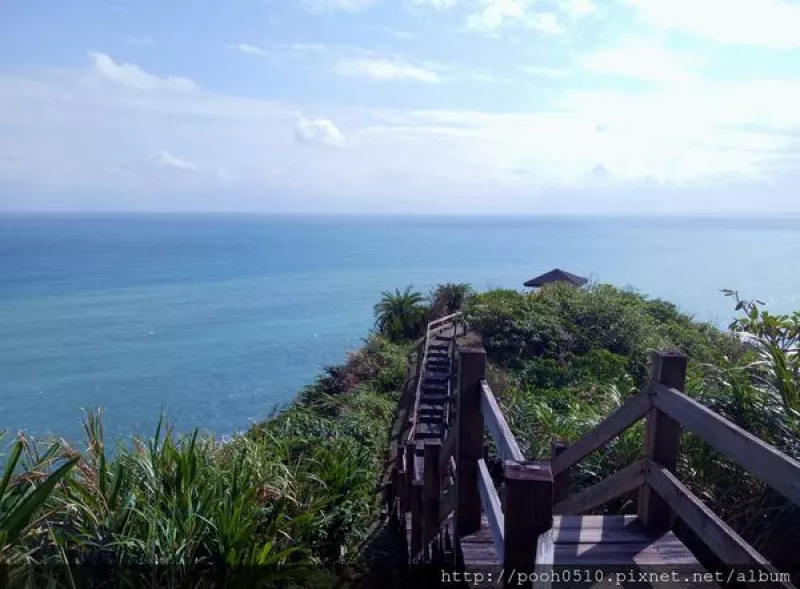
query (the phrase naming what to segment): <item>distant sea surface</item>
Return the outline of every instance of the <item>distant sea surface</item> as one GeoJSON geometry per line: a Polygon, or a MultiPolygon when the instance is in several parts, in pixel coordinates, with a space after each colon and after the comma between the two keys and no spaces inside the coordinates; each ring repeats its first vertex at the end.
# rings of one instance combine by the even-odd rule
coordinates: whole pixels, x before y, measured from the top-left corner
{"type": "Polygon", "coordinates": [[[162,408],[179,431],[200,427],[222,437],[243,429],[292,397],[327,364],[343,362],[348,351],[356,350],[374,323],[372,307],[383,291],[412,285],[423,292],[444,281],[468,282],[477,288],[522,288],[523,281],[556,267],[672,301],[697,318],[726,326],[732,315],[732,301],[719,294],[722,288],[739,289],[744,296],[762,298],[774,312],[800,309],[800,218],[725,219],[719,218],[664,219],[531,217],[527,218],[362,218],[124,216],[120,217],[0,216],[0,429],[79,438],[82,410],[102,406],[108,435],[152,433],[162,408]]]}

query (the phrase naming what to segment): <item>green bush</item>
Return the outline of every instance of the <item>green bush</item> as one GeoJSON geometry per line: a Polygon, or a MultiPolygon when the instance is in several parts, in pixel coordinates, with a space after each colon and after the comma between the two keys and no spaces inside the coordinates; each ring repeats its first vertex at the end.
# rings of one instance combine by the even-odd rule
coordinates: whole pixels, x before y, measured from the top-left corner
{"type": "MultiPolygon", "coordinates": [[[[688,355],[687,391],[716,412],[795,458],[800,458],[800,415],[795,412],[800,386],[800,362],[792,351],[800,341],[800,315],[774,316],[759,308],[759,304],[737,299],[737,309],[744,313],[731,327],[755,335],[749,350],[733,335],[681,313],[675,305],[607,285],[594,285],[581,289],[557,283],[530,295],[507,290],[479,294],[466,308],[470,325],[481,334],[491,363],[490,373],[507,375],[508,385],[497,391],[508,422],[527,456],[546,460],[553,440],[577,441],[636,391],[648,383],[650,353],[657,349],[679,349],[688,355]]],[[[691,435],[684,435],[679,473],[688,486],[740,534],[775,563],[798,574],[795,547],[782,539],[800,535],[800,510],[691,435]]],[[[571,472],[572,492],[580,491],[632,463],[643,454],[643,424],[639,424],[578,464],[571,472]]],[[[632,512],[636,505],[628,497],[603,507],[599,512],[632,512]]]]}
{"type": "MultiPolygon", "coordinates": [[[[131,573],[130,585],[197,586],[197,575],[212,574],[210,567],[248,565],[264,581],[284,583],[288,587],[343,587],[339,566],[361,563],[364,542],[380,508],[374,488],[382,470],[388,435],[407,370],[406,349],[377,334],[343,364],[330,367],[288,407],[224,444],[198,432],[177,436],[161,421],[153,437],[117,442],[112,455],[107,452],[100,415],[87,415],[85,452],[66,444],[22,439],[13,446],[0,490],[0,556],[12,566],[9,584],[46,584],[61,563],[76,566],[108,565],[131,573]],[[161,565],[148,572],[142,566],[161,565]]],[[[69,586],[68,577],[57,580],[69,586]]]]}

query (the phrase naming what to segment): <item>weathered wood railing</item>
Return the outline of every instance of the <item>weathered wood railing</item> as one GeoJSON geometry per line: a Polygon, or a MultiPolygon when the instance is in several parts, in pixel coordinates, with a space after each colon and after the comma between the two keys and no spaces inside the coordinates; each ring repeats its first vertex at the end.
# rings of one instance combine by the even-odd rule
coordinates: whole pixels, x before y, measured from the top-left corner
{"type": "Polygon", "coordinates": [[[444,330],[452,328],[456,333],[460,324],[461,313],[454,313],[429,322],[427,326],[425,335],[418,344],[416,350],[416,354],[414,396],[412,408],[408,416],[408,424],[406,442],[413,440],[418,419],[421,396],[422,378],[428,355],[428,346],[432,337],[444,330]]]}
{"type": "Polygon", "coordinates": [[[397,464],[412,474],[406,478],[406,488],[398,491],[400,513],[410,512],[412,533],[411,552],[413,562],[433,561],[450,539],[441,540],[442,523],[452,516],[453,542],[480,529],[485,516],[499,559],[507,569],[528,570],[537,564],[553,564],[552,515],[583,514],[631,492],[639,490],[638,517],[649,529],[666,531],[672,526],[674,517],[680,518],[722,563],[729,566],[757,566],[776,573],[770,563],[714,513],[676,477],[681,433],[686,429],[800,506],[800,463],[718,415],[684,393],[687,357],[676,352],[655,352],[652,357],[650,383],[646,390],[635,394],[584,437],[572,444],[553,443],[550,462],[526,461],[485,378],[486,358],[483,348],[460,348],[458,352],[457,408],[454,426],[443,439],[409,443],[397,464]],[[570,469],[641,420],[645,420],[645,442],[642,459],[575,495],[570,495],[570,469]],[[503,497],[497,492],[485,461],[484,431],[488,430],[503,461],[503,497]],[[417,451],[422,454],[422,461],[413,460],[417,451]]]}
{"type": "Polygon", "coordinates": [[[758,566],[774,572],[770,563],[713,512],[676,477],[680,437],[683,430],[691,432],[796,504],[800,506],[800,463],[786,455],[684,394],[687,358],[683,354],[671,352],[656,352],[652,356],[650,385],[647,389],[633,396],[582,439],[569,447],[560,449],[552,459],[551,466],[554,477],[568,480],[569,469],[639,421],[645,419],[645,446],[644,457],[621,471],[574,496],[557,498],[553,509],[556,514],[575,514],[588,511],[622,495],[639,489],[638,517],[649,529],[666,530],[671,527],[673,516],[680,518],[721,562],[729,566],[758,566]]]}

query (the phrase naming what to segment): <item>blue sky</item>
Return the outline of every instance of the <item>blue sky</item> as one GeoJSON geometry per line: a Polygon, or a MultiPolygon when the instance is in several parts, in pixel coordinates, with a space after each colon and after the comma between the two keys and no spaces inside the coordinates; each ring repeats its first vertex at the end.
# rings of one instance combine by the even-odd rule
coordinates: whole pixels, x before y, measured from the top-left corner
{"type": "Polygon", "coordinates": [[[800,2],[787,0],[360,0],[123,0],[101,1],[6,0],[0,4],[0,211],[168,211],[402,213],[800,213],[800,2]]]}

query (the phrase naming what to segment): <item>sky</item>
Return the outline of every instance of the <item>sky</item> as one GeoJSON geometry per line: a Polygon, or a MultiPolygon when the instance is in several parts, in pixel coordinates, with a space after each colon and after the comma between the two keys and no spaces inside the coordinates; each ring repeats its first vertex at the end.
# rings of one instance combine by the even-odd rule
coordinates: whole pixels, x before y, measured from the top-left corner
{"type": "Polygon", "coordinates": [[[24,211],[531,214],[800,213],[800,0],[172,0],[0,0],[0,213],[24,211]]]}

